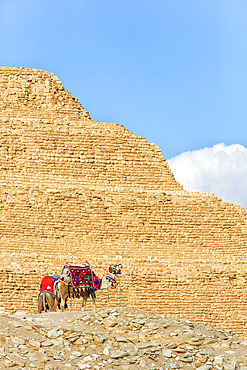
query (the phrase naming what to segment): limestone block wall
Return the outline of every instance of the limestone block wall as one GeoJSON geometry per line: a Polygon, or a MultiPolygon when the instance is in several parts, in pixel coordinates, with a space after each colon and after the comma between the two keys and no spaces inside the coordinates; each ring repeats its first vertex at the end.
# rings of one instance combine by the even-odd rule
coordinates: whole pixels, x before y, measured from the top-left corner
{"type": "MultiPolygon", "coordinates": [[[[246,336],[246,257],[247,223],[246,211],[241,207],[223,202],[214,195],[186,192],[175,179],[158,147],[135,135],[120,125],[93,121],[75,98],[65,91],[57,78],[47,72],[14,68],[0,68],[0,246],[0,309],[12,312],[17,310],[37,312],[37,296],[42,275],[59,273],[66,262],[77,264],[89,261],[96,274],[104,277],[111,262],[119,261],[125,266],[118,288],[110,292],[110,305],[133,305],[152,312],[158,312],[179,318],[183,318],[233,330],[239,335],[246,336]]],[[[99,292],[97,303],[100,308],[108,304],[107,292],[99,292]]],[[[80,309],[81,301],[74,300],[70,309],[80,309]]]]}

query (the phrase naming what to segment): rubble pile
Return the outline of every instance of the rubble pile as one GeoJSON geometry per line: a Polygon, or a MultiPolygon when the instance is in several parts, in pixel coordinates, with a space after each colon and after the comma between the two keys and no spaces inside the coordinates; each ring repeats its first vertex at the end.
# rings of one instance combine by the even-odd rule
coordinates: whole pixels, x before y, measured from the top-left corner
{"type": "Polygon", "coordinates": [[[29,369],[60,370],[69,369],[74,370],[91,369],[98,370],[103,369],[136,370],[144,369],[157,370],[186,369],[211,370],[209,369],[226,370],[247,370],[247,340],[239,339],[230,331],[216,330],[201,324],[196,324],[186,320],[175,320],[162,315],[156,315],[131,307],[105,308],[94,311],[74,312],[56,312],[37,314],[26,314],[19,311],[13,315],[3,313],[0,317],[0,368],[29,369]]]}

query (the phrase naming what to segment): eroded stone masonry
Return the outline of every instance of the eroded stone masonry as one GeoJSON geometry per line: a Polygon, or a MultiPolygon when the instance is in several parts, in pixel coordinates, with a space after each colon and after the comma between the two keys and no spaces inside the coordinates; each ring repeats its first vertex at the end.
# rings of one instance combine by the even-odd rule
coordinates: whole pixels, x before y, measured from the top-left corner
{"type": "MultiPolygon", "coordinates": [[[[185,191],[175,179],[158,147],[135,135],[119,124],[94,122],[75,97],[66,91],[57,77],[42,70],[0,67],[0,163],[1,167],[0,190],[0,309],[11,313],[17,311],[36,312],[40,280],[46,274],[60,273],[65,262],[80,264],[88,260],[97,275],[103,276],[111,262],[120,261],[124,267],[118,288],[110,293],[110,305],[117,306],[121,301],[121,306],[130,305],[155,313],[161,313],[171,317],[187,319],[225,329],[231,329],[238,335],[247,336],[246,314],[247,310],[246,266],[247,218],[245,209],[233,204],[226,203],[212,194],[193,193],[185,191]]],[[[107,292],[98,292],[97,307],[108,306],[107,292]]],[[[81,300],[73,300],[71,309],[80,310],[81,300]]]]}

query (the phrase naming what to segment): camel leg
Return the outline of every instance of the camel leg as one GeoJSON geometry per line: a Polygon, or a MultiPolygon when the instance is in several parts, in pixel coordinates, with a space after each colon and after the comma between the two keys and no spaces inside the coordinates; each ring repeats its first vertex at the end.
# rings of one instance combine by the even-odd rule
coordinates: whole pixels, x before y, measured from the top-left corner
{"type": "Polygon", "coordinates": [[[57,302],[55,298],[56,297],[49,297],[49,307],[50,311],[56,311],[57,306],[57,302]]]}
{"type": "Polygon", "coordinates": [[[92,297],[92,301],[93,305],[94,309],[93,307],[94,311],[96,311],[96,301],[95,297],[92,297]]]}
{"type": "Polygon", "coordinates": [[[55,294],[52,298],[51,296],[51,301],[50,310],[52,311],[56,311],[57,307],[57,301],[56,296],[55,294]]]}
{"type": "Polygon", "coordinates": [[[44,309],[43,304],[43,294],[41,294],[39,295],[38,304],[38,313],[41,313],[43,310],[44,309]]]}
{"type": "Polygon", "coordinates": [[[62,292],[65,294],[61,294],[61,308],[63,313],[65,311],[66,299],[68,296],[69,295],[65,293],[67,292],[62,292]]]}
{"type": "Polygon", "coordinates": [[[58,306],[60,310],[60,298],[61,300],[60,296],[61,297],[59,289],[58,282],[55,282],[54,287],[55,295],[54,310],[58,309],[57,308],[58,306]]]}
{"type": "Polygon", "coordinates": [[[83,297],[82,307],[82,311],[85,311],[86,307],[86,304],[88,296],[85,294],[83,297]]]}
{"type": "Polygon", "coordinates": [[[54,299],[53,310],[54,311],[58,310],[57,309],[57,306],[58,304],[56,299],[54,299]]]}
{"type": "Polygon", "coordinates": [[[64,300],[61,296],[61,309],[63,313],[65,310],[65,298],[64,300]]]}
{"type": "Polygon", "coordinates": [[[68,285],[64,284],[66,283],[60,282],[59,281],[58,288],[59,294],[58,299],[60,295],[61,301],[60,306],[63,313],[65,310],[66,300],[69,294],[69,289],[68,285]]]}
{"type": "Polygon", "coordinates": [[[47,312],[46,301],[46,293],[44,292],[42,296],[43,298],[43,307],[45,312],[47,312]]]}

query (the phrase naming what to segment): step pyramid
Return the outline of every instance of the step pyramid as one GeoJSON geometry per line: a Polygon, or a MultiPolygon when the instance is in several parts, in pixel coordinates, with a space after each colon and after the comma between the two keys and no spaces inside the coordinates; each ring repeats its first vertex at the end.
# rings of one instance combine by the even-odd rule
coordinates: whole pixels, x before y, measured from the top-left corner
{"type": "MultiPolygon", "coordinates": [[[[103,123],[94,121],[76,98],[72,97],[55,75],[41,70],[18,68],[0,67],[0,164],[1,168],[0,185],[0,310],[11,312],[20,311],[37,312],[37,297],[41,280],[44,275],[60,273],[64,263],[81,264],[87,260],[98,276],[105,276],[112,261],[120,261],[124,267],[118,288],[110,292],[111,305],[131,305],[150,311],[233,330],[240,335],[247,335],[246,311],[247,305],[245,284],[247,275],[246,270],[247,216],[244,208],[224,202],[213,194],[188,192],[176,180],[158,146],[131,132],[121,125],[114,123],[103,123]]],[[[99,308],[108,304],[108,292],[98,292],[97,304],[99,308]]],[[[80,310],[80,300],[73,300],[71,309],[80,310]]]]}

